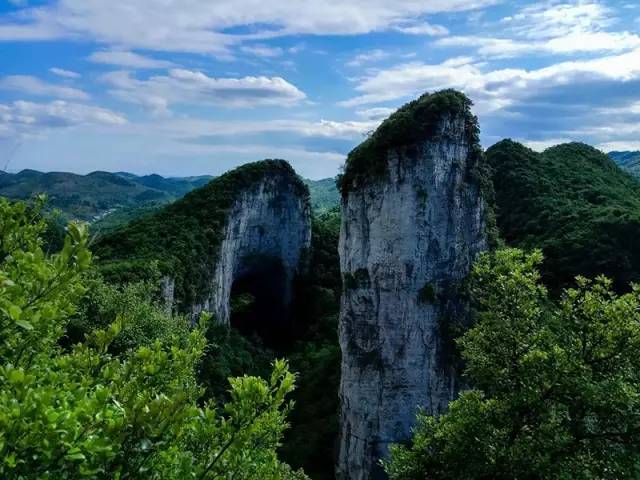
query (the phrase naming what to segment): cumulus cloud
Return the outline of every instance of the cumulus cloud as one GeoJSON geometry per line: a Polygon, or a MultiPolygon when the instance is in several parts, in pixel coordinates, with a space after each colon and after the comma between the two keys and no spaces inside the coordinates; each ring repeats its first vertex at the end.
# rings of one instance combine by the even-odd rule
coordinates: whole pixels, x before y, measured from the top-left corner
{"type": "Polygon", "coordinates": [[[0,78],[0,89],[4,90],[13,91],[35,96],[54,97],[73,100],[86,100],[90,96],[80,89],[67,86],[48,83],[36,77],[25,75],[13,75],[0,78]]]}
{"type": "Polygon", "coordinates": [[[162,69],[175,67],[174,63],[170,61],[160,60],[141,55],[130,51],[118,50],[107,50],[94,52],[87,59],[94,63],[113,65],[121,67],[137,69],[162,69]]]}
{"type": "Polygon", "coordinates": [[[554,90],[566,87],[578,90],[581,86],[596,85],[606,82],[612,90],[609,101],[615,96],[616,85],[640,79],[640,48],[624,54],[607,56],[589,60],[562,62],[538,69],[524,69],[512,68],[485,70],[486,65],[475,63],[468,57],[454,58],[439,64],[427,64],[415,62],[398,65],[392,68],[376,72],[372,75],[363,79],[355,88],[362,94],[341,103],[345,106],[357,106],[388,101],[444,88],[457,88],[465,91],[476,101],[483,111],[492,111],[499,110],[525,99],[552,95],[554,90]]]}
{"type": "Polygon", "coordinates": [[[17,101],[10,104],[0,104],[0,136],[13,137],[25,137],[36,136],[48,130],[72,127],[82,125],[100,125],[113,126],[125,124],[127,120],[123,116],[110,110],[94,106],[58,100],[47,103],[37,103],[25,101],[17,101]]]}
{"type": "Polygon", "coordinates": [[[248,107],[269,105],[290,106],[306,98],[305,94],[292,84],[280,77],[264,77],[218,78],[210,77],[201,72],[182,69],[171,69],[167,75],[153,76],[145,80],[140,80],[132,76],[131,72],[117,71],[104,75],[103,80],[112,88],[108,91],[120,100],[143,106],[157,113],[166,113],[170,104],[203,104],[239,107],[248,107]]]}
{"type": "Polygon", "coordinates": [[[80,78],[80,74],[76,72],[56,67],[53,67],[49,69],[49,71],[54,74],[61,77],[75,79],[80,78]]]}
{"type": "Polygon", "coordinates": [[[586,60],[561,62],[540,68],[495,68],[466,57],[455,58],[439,64],[407,63],[372,73],[359,81],[355,88],[361,94],[343,102],[343,106],[350,107],[388,102],[396,104],[425,92],[448,88],[463,90],[475,103],[475,111],[480,117],[485,142],[488,144],[505,137],[526,139],[528,143],[539,146],[551,143],[558,139],[574,139],[598,145],[614,142],[619,146],[640,137],[640,106],[636,103],[640,89],[640,48],[629,52],[586,60]]]}
{"type": "Polygon", "coordinates": [[[499,0],[421,0],[347,0],[339,2],[331,0],[276,0],[269,2],[257,2],[253,0],[195,0],[188,2],[166,2],[159,0],[58,0],[52,5],[21,9],[20,17],[0,24],[0,40],[16,40],[56,38],[87,38],[103,43],[131,48],[165,51],[181,51],[220,54],[228,54],[231,47],[241,41],[271,38],[277,36],[303,34],[351,35],[394,29],[412,34],[444,34],[443,28],[418,21],[422,17],[435,13],[472,10],[496,3],[499,0]],[[232,28],[258,25],[266,27],[248,33],[230,34],[232,28]]]}

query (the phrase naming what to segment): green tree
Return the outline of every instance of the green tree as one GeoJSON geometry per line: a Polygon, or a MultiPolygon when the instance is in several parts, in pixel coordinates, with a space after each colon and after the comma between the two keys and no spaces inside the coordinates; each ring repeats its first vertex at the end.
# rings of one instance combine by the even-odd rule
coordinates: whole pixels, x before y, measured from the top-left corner
{"type": "MultiPolygon", "coordinates": [[[[159,273],[155,275],[156,281],[139,281],[121,284],[107,283],[98,272],[92,270],[83,276],[82,282],[86,290],[67,326],[66,336],[63,340],[63,344],[70,345],[83,341],[86,335],[97,329],[106,329],[119,318],[127,317],[119,334],[109,346],[109,352],[119,354],[138,347],[151,344],[158,339],[162,341],[168,340],[173,335],[185,339],[188,335],[190,322],[186,317],[169,315],[161,303],[158,285],[160,278],[159,273]]],[[[224,384],[229,375],[224,378],[224,384]]]]}
{"type": "Polygon", "coordinates": [[[212,401],[200,407],[197,402],[202,392],[194,373],[206,344],[202,326],[189,332],[168,335],[114,356],[109,348],[128,322],[126,309],[120,312],[116,321],[105,328],[92,331],[85,341],[65,350],[60,346],[60,339],[84,292],[82,276],[91,263],[86,226],[71,223],[61,252],[50,256],[43,253],[41,236],[45,226],[39,218],[38,211],[0,199],[0,477],[7,479],[128,479],[288,479],[305,477],[279,461],[276,454],[291,405],[286,396],[294,388],[295,378],[284,361],[276,361],[269,380],[246,376],[230,379],[230,399],[219,408],[212,401]]]}
{"type": "Polygon", "coordinates": [[[637,463],[640,452],[640,288],[634,286],[631,293],[619,296],[612,292],[610,281],[600,276],[595,281],[577,278],[577,288],[566,290],[558,304],[551,304],[537,270],[543,258],[540,252],[526,254],[519,250],[506,249],[480,257],[472,273],[472,293],[478,304],[478,323],[459,340],[465,362],[468,381],[476,388],[465,392],[451,404],[448,412],[438,417],[419,415],[411,445],[395,445],[386,468],[393,480],[424,479],[638,479],[637,463]]]}

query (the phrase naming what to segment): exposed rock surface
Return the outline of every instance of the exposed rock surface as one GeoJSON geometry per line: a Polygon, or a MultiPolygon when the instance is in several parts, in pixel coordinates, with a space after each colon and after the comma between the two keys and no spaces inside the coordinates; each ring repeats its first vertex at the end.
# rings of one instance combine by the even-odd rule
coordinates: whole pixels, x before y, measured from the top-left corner
{"type": "Polygon", "coordinates": [[[160,292],[169,310],[191,315],[194,320],[203,309],[212,312],[218,322],[227,324],[230,320],[230,300],[232,296],[244,297],[239,302],[243,315],[232,320],[245,324],[246,331],[255,331],[254,327],[269,328],[271,323],[289,316],[294,277],[304,269],[311,236],[311,212],[308,188],[288,163],[282,160],[264,160],[243,165],[222,175],[151,215],[142,217],[98,240],[95,249],[101,260],[100,268],[105,278],[115,282],[154,278],[158,269],[162,276],[160,292]]]}
{"type": "Polygon", "coordinates": [[[278,283],[281,288],[279,299],[284,306],[289,305],[292,299],[292,282],[304,266],[304,257],[310,245],[311,237],[311,215],[308,197],[303,197],[297,194],[297,186],[293,184],[291,179],[280,176],[265,177],[251,188],[242,192],[230,211],[218,257],[211,278],[212,286],[211,295],[205,303],[192,306],[192,311],[194,315],[205,309],[212,312],[220,323],[228,323],[230,316],[230,298],[234,281],[264,268],[266,263],[277,263],[277,269],[268,268],[263,274],[271,276],[264,279],[264,288],[271,282],[278,283]]]}
{"type": "MultiPolygon", "coordinates": [[[[463,323],[468,316],[458,289],[467,276],[475,256],[487,247],[485,212],[477,175],[477,134],[472,127],[476,123],[466,105],[462,111],[445,110],[432,117],[432,128],[412,133],[412,143],[385,149],[386,175],[365,181],[360,177],[343,189],[341,237],[339,246],[344,286],[339,327],[342,362],[340,395],[341,407],[341,433],[337,475],[338,479],[361,480],[385,478],[378,460],[387,456],[389,444],[408,440],[419,407],[433,413],[442,412],[459,391],[460,383],[451,351],[453,324],[463,323]]],[[[345,171],[349,175],[349,160],[345,171]]]]}

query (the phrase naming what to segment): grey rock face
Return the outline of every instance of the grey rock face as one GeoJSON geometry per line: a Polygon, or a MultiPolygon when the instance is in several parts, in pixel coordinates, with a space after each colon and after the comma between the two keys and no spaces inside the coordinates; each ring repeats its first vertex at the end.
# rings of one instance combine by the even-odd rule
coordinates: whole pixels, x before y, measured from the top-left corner
{"type": "Polygon", "coordinates": [[[304,256],[310,246],[311,236],[311,217],[309,200],[298,195],[292,183],[281,177],[270,177],[264,179],[252,189],[245,191],[230,212],[218,260],[212,276],[213,292],[208,305],[220,323],[228,323],[230,315],[229,301],[234,281],[256,269],[263,267],[265,262],[277,262],[282,271],[282,300],[284,304],[290,304],[292,297],[292,281],[304,266],[304,256]]]}
{"type": "Polygon", "coordinates": [[[485,206],[472,173],[473,163],[463,118],[444,115],[437,134],[418,143],[391,150],[388,154],[388,176],[381,180],[353,187],[342,201],[342,222],[339,248],[344,285],[341,307],[339,332],[342,355],[340,396],[341,408],[341,433],[337,475],[338,479],[359,480],[386,478],[378,460],[387,456],[389,444],[409,440],[417,409],[422,408],[431,413],[442,412],[459,391],[460,383],[451,352],[450,331],[452,324],[467,320],[466,308],[458,292],[478,252],[487,248],[485,229],[485,206]]]}
{"type": "MultiPolygon", "coordinates": [[[[292,281],[305,267],[305,256],[311,242],[311,211],[308,197],[300,194],[298,180],[281,172],[264,178],[240,194],[229,212],[217,258],[211,270],[210,294],[204,302],[192,305],[189,310],[191,318],[195,320],[202,311],[212,312],[216,321],[228,325],[230,318],[230,299],[234,282],[244,276],[270,268],[269,274],[273,274],[273,265],[277,265],[277,278],[272,279],[278,283],[280,297],[284,306],[289,305],[292,299],[292,281]]],[[[166,277],[162,282],[162,295],[166,303],[173,303],[174,281],[166,277]]]]}

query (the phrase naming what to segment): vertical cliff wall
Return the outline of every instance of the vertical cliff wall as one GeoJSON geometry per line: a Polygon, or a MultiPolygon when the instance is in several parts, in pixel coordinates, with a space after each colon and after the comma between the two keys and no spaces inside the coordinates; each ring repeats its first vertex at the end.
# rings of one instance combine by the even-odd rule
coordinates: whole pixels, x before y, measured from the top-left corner
{"type": "Polygon", "coordinates": [[[277,287],[277,298],[272,298],[273,302],[280,303],[276,307],[286,315],[286,308],[292,302],[292,282],[304,266],[304,256],[310,246],[311,234],[311,215],[308,197],[299,195],[298,179],[280,176],[266,176],[239,195],[229,212],[223,235],[223,239],[212,271],[210,296],[204,304],[198,304],[193,307],[193,314],[204,308],[213,312],[219,322],[228,323],[230,316],[230,299],[235,281],[249,278],[257,290],[267,290],[271,286],[277,287]]]}
{"type": "Polygon", "coordinates": [[[339,331],[342,360],[340,395],[341,411],[341,433],[337,475],[338,479],[363,480],[386,478],[377,461],[387,455],[389,444],[409,439],[417,410],[422,407],[428,412],[442,412],[459,391],[460,383],[452,351],[453,331],[468,318],[460,289],[478,252],[487,248],[485,208],[481,193],[480,153],[476,120],[469,111],[470,101],[459,92],[445,91],[422,97],[397,111],[364,143],[350,154],[342,182],[342,222],[339,248],[343,283],[339,331]]]}
{"type": "Polygon", "coordinates": [[[255,301],[256,316],[263,315],[261,328],[272,328],[269,322],[286,321],[292,297],[293,280],[305,267],[305,254],[311,243],[311,213],[308,189],[287,162],[280,160],[265,160],[244,165],[217,178],[155,214],[133,222],[124,228],[99,240],[96,249],[102,260],[102,270],[111,280],[136,279],[152,265],[157,265],[163,276],[161,291],[169,309],[195,317],[204,310],[212,312],[218,322],[228,324],[231,317],[230,301],[234,293],[251,295],[255,301]]]}

